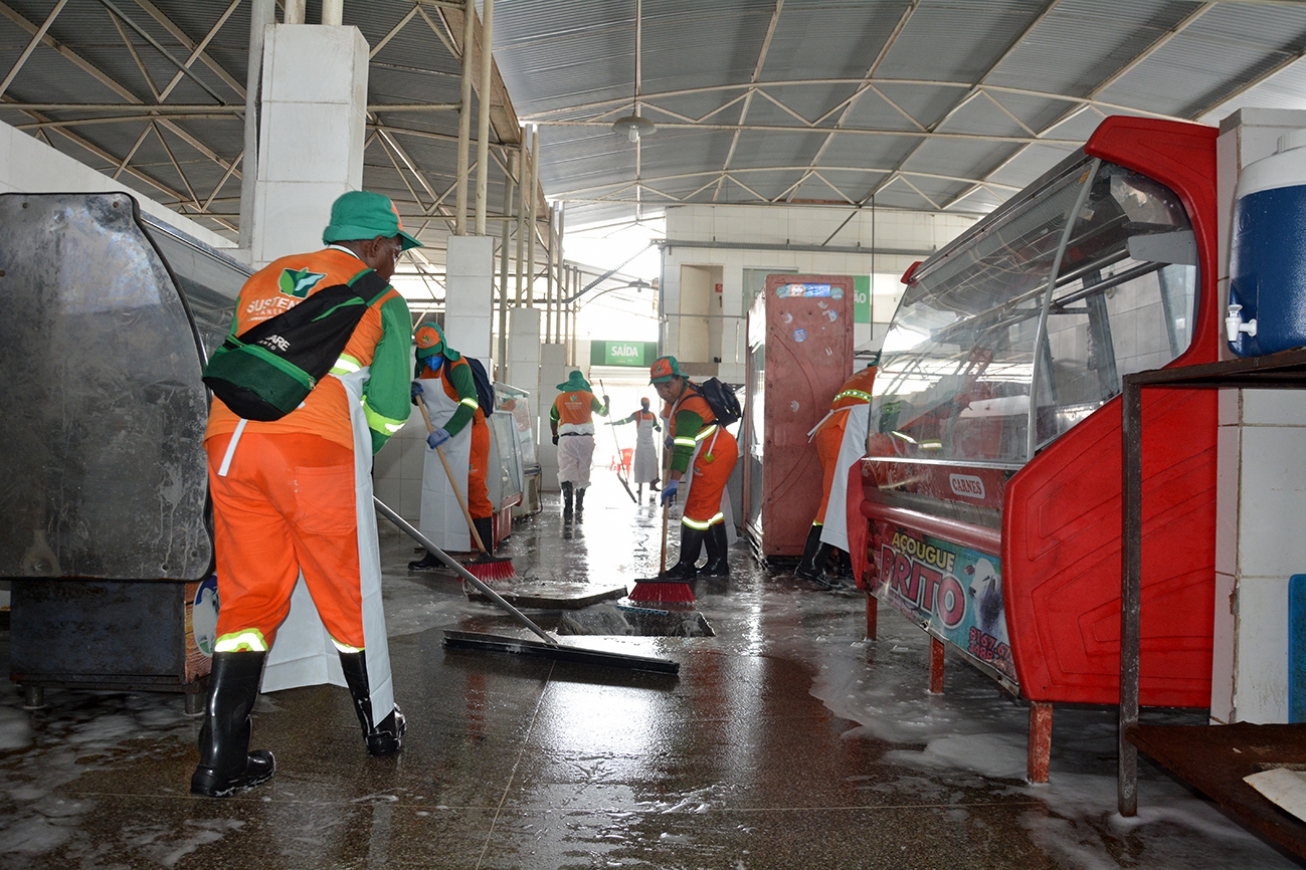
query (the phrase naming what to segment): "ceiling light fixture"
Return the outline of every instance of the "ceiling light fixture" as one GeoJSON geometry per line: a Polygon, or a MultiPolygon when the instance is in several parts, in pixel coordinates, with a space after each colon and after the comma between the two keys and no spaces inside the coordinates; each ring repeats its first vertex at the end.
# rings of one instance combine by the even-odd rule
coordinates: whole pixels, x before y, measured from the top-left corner
{"type": "Polygon", "coordinates": [[[642,136],[652,135],[657,129],[654,123],[639,115],[639,102],[641,78],[642,44],[642,0],[636,0],[636,29],[634,90],[632,114],[623,117],[615,121],[611,128],[613,132],[626,134],[631,143],[637,143],[642,136]]]}

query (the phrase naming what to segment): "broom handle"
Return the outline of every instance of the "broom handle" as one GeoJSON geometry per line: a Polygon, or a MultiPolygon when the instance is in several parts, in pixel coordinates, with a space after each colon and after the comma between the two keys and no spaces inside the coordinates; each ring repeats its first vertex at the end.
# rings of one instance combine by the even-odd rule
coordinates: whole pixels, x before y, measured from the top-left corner
{"type": "MultiPolygon", "coordinates": [[[[624,482],[626,479],[622,472],[624,465],[623,458],[616,431],[615,426],[611,425],[611,421],[608,422],[612,430],[614,439],[614,446],[617,452],[617,457],[618,467],[617,471],[618,475],[624,482]]],[[[606,390],[600,378],[599,382],[600,388],[606,396],[606,390]]],[[[610,417],[611,409],[607,408],[610,417]]]]}
{"type": "MultiPolygon", "coordinates": [[[[441,447],[437,446],[435,449],[442,463],[455,495],[469,528],[472,537],[478,549],[483,553],[488,553],[487,549],[479,535],[467,505],[457,486],[454,476],[441,447]]],[[[429,433],[434,433],[434,427],[430,418],[423,396],[417,395],[417,402],[429,433]]]]}
{"type": "MultiPolygon", "coordinates": [[[[664,499],[662,515],[660,575],[666,572],[666,558],[668,534],[669,508],[669,501],[664,499]]],[[[669,481],[669,476],[672,456],[670,451],[666,450],[664,445],[664,456],[662,486],[664,490],[669,481]]]]}

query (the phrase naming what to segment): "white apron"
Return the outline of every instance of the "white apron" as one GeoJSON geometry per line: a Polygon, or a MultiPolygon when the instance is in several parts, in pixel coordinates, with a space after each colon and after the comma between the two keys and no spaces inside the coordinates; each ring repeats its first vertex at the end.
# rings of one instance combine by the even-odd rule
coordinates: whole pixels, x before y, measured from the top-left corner
{"type": "MultiPolygon", "coordinates": [[[[467,552],[474,549],[467,523],[457,500],[460,494],[466,504],[468,470],[470,466],[471,431],[474,423],[470,421],[464,428],[440,446],[456,479],[452,485],[437,451],[424,445],[424,462],[419,520],[419,530],[441,549],[457,552],[467,552]],[[453,485],[458,487],[456,496],[453,485]]],[[[443,386],[443,372],[450,365],[446,360],[441,369],[441,376],[421,379],[424,399],[433,425],[439,428],[448,422],[461,404],[448,397],[443,386]]]]}
{"type": "MultiPolygon", "coordinates": [[[[820,541],[847,552],[850,548],[847,527],[847,485],[849,469],[865,455],[870,413],[870,403],[861,403],[830,411],[827,417],[841,413],[848,415],[836,463],[835,470],[822,527],[820,541]]],[[[811,434],[815,434],[815,427],[811,434]]]]}
{"type": "Polygon", "coordinates": [[[659,480],[659,468],[653,427],[656,422],[656,417],[651,416],[646,419],[636,420],[637,432],[637,440],[634,454],[633,473],[633,482],[641,484],[659,480]]]}
{"type": "MultiPolygon", "coordinates": [[[[373,504],[371,436],[362,410],[362,389],[369,376],[369,368],[347,375],[335,375],[344,385],[349,401],[354,443],[357,529],[366,667],[374,721],[382,720],[394,706],[393,686],[381,589],[381,573],[376,516],[373,504]]],[[[292,595],[289,613],[280,627],[268,656],[262,679],[261,691],[269,692],[301,686],[327,683],[346,686],[337,648],[321,620],[301,574],[292,595]]]]}

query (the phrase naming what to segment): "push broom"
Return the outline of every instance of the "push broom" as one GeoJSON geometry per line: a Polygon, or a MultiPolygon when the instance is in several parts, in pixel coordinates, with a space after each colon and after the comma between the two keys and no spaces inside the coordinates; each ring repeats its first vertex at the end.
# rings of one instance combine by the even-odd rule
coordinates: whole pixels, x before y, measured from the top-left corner
{"type": "MultiPolygon", "coordinates": [[[[663,502],[662,511],[660,564],[658,577],[654,578],[637,579],[634,587],[627,596],[630,601],[637,603],[660,603],[693,604],[696,599],[692,589],[686,581],[666,578],[666,563],[669,517],[669,499],[663,502]]],[[[663,451],[667,458],[663,467],[663,480],[669,480],[671,451],[663,451]]],[[[681,553],[682,561],[688,555],[681,553]]],[[[696,560],[697,554],[692,555],[696,560]]]]}
{"type": "Polygon", "coordinates": [[[537,641],[513,637],[449,630],[445,630],[445,646],[449,647],[507,653],[575,663],[604,665],[671,675],[678,674],[679,664],[670,660],[585,648],[561,643],[441,549],[374,495],[373,502],[376,510],[475,588],[541,639],[537,641]]]}
{"type": "MultiPolygon", "coordinates": [[[[486,581],[509,581],[517,579],[510,557],[496,557],[491,554],[479,535],[465,499],[459,489],[451,468],[441,447],[437,446],[435,449],[441,461],[453,491],[467,523],[472,539],[480,553],[476,560],[463,564],[467,571],[486,581]]],[[[419,395],[416,399],[429,434],[435,431],[424,398],[419,395]]]]}

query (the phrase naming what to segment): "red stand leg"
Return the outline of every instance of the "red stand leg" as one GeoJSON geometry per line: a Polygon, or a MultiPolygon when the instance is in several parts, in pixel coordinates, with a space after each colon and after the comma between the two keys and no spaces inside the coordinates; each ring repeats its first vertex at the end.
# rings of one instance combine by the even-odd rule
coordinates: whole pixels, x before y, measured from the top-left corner
{"type": "Polygon", "coordinates": [[[942,694],[944,690],[944,644],[938,639],[931,637],[930,656],[930,680],[929,691],[933,694],[942,694]]]}
{"type": "Polygon", "coordinates": [[[872,595],[868,593],[866,605],[866,639],[874,641],[877,637],[878,607],[878,600],[872,595]]]}
{"type": "Polygon", "coordinates": [[[1027,773],[1029,783],[1048,783],[1049,775],[1051,739],[1052,733],[1053,705],[1048,702],[1030,702],[1027,773]]]}

